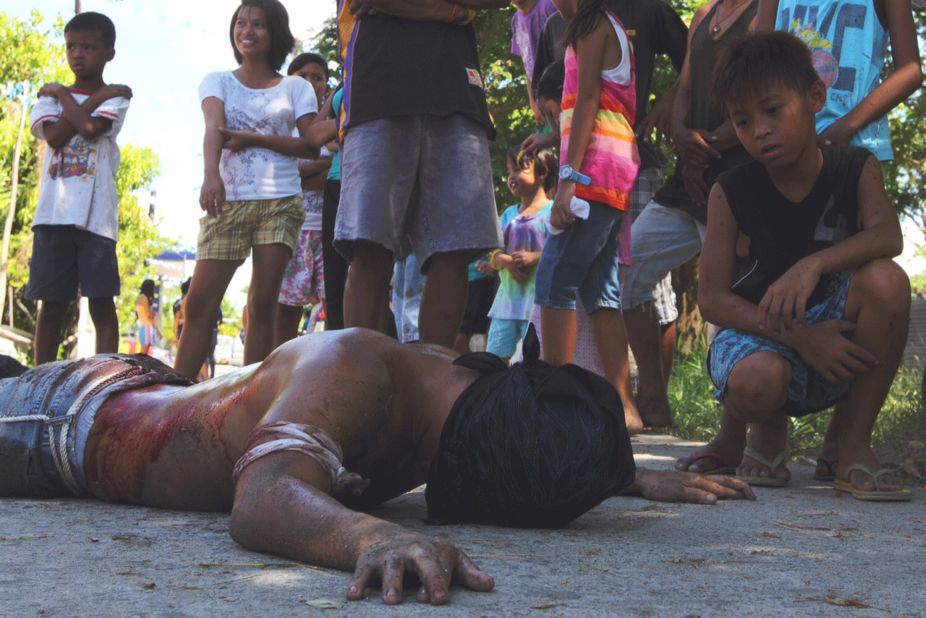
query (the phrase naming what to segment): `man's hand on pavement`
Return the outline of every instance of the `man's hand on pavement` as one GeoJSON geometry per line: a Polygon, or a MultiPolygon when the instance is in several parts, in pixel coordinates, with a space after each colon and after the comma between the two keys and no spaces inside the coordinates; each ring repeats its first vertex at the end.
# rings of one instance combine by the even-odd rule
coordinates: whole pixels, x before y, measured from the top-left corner
{"type": "Polygon", "coordinates": [[[430,538],[414,533],[406,533],[394,537],[385,542],[373,545],[361,554],[357,561],[353,580],[349,586],[347,594],[348,600],[354,601],[363,599],[366,590],[377,581],[381,581],[383,602],[390,605],[399,604],[403,599],[403,586],[406,573],[414,573],[421,584],[416,599],[420,602],[439,606],[448,602],[451,582],[456,582],[468,589],[480,592],[488,592],[494,588],[494,580],[478,568],[466,554],[457,548],[443,535],[430,538]]]}
{"type": "Polygon", "coordinates": [[[716,475],[710,477],[697,473],[673,471],[657,471],[638,468],[635,484],[641,496],[650,500],[666,502],[686,502],[711,505],[722,499],[743,499],[754,500],[755,496],[749,485],[745,482],[730,476],[716,475]]]}

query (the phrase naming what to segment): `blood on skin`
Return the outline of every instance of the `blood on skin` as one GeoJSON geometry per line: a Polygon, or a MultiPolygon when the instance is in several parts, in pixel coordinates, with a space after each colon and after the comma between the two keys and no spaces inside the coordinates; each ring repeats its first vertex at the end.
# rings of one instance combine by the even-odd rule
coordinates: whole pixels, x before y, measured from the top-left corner
{"type": "Polygon", "coordinates": [[[176,391],[178,387],[160,387],[165,392],[158,398],[151,388],[141,392],[131,391],[117,395],[107,401],[96,416],[88,445],[93,447],[87,454],[87,476],[89,481],[101,489],[108,500],[138,504],[142,503],[147,467],[156,461],[169,440],[185,427],[191,425],[191,419],[208,411],[188,399],[185,406],[171,406],[169,410],[162,403],[163,396],[176,391]]]}

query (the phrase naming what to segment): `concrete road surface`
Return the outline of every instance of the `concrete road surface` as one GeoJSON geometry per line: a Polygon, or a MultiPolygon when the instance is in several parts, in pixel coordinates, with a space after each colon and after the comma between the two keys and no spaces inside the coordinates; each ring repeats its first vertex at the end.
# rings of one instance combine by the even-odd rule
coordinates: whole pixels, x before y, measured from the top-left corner
{"type": "MultiPolygon", "coordinates": [[[[728,502],[713,507],[651,503],[637,498],[612,498],[561,531],[519,530],[473,526],[453,526],[437,529],[424,525],[425,501],[420,489],[388,503],[374,514],[416,530],[448,534],[497,580],[496,591],[485,595],[454,589],[451,605],[439,609],[417,605],[411,595],[400,608],[385,607],[375,592],[358,604],[343,601],[350,575],[242,550],[226,535],[227,515],[164,511],[73,500],[0,500],[0,616],[369,616],[497,616],[784,616],[926,616],[926,490],[916,492],[912,503],[888,504],[866,503],[835,495],[831,487],[811,481],[811,467],[792,461],[793,480],[787,489],[757,489],[758,502],[728,502]]],[[[691,444],[660,436],[648,436],[635,443],[639,464],[667,468],[674,458],[690,450],[691,444]]]]}

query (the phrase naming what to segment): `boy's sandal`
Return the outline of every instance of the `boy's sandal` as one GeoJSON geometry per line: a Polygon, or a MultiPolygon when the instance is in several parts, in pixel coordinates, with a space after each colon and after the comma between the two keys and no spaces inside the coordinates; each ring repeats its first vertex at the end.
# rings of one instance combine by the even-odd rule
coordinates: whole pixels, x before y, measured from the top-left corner
{"type": "Polygon", "coordinates": [[[719,455],[715,453],[706,451],[699,452],[694,452],[686,457],[687,463],[686,471],[708,475],[735,475],[736,471],[736,467],[723,464],[719,455]],[[715,461],[717,465],[708,469],[694,470],[690,470],[690,466],[704,460],[711,460],[715,461]]]}
{"type": "Polygon", "coordinates": [[[827,459],[819,456],[816,460],[816,468],[813,477],[814,481],[831,482],[835,480],[835,471],[838,460],[836,459],[827,459]]]}
{"type": "MultiPolygon", "coordinates": [[[[744,449],[743,456],[751,458],[763,466],[767,467],[772,474],[783,464],[788,460],[789,454],[786,449],[780,452],[771,460],[768,459],[747,445],[744,449]]],[[[774,476],[742,476],[738,475],[735,477],[752,485],[768,487],[785,487],[788,483],[790,479],[784,479],[774,476]]]]}
{"type": "Polygon", "coordinates": [[[897,490],[881,490],[879,479],[882,475],[894,473],[893,471],[883,468],[873,471],[863,464],[853,464],[845,470],[846,478],[848,479],[853,471],[859,471],[870,476],[875,486],[875,491],[858,489],[847,480],[836,479],[834,484],[837,492],[849,493],[855,499],[866,501],[909,501],[912,497],[912,492],[905,488],[897,490]]]}

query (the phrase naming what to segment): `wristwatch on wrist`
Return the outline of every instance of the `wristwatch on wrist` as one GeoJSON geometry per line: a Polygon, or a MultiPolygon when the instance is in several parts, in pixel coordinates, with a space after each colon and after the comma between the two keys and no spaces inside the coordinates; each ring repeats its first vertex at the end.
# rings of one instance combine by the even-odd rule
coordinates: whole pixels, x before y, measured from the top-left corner
{"type": "Polygon", "coordinates": [[[565,181],[572,181],[582,185],[589,185],[591,182],[591,178],[577,171],[569,165],[565,164],[560,167],[559,174],[559,179],[565,181]]]}

